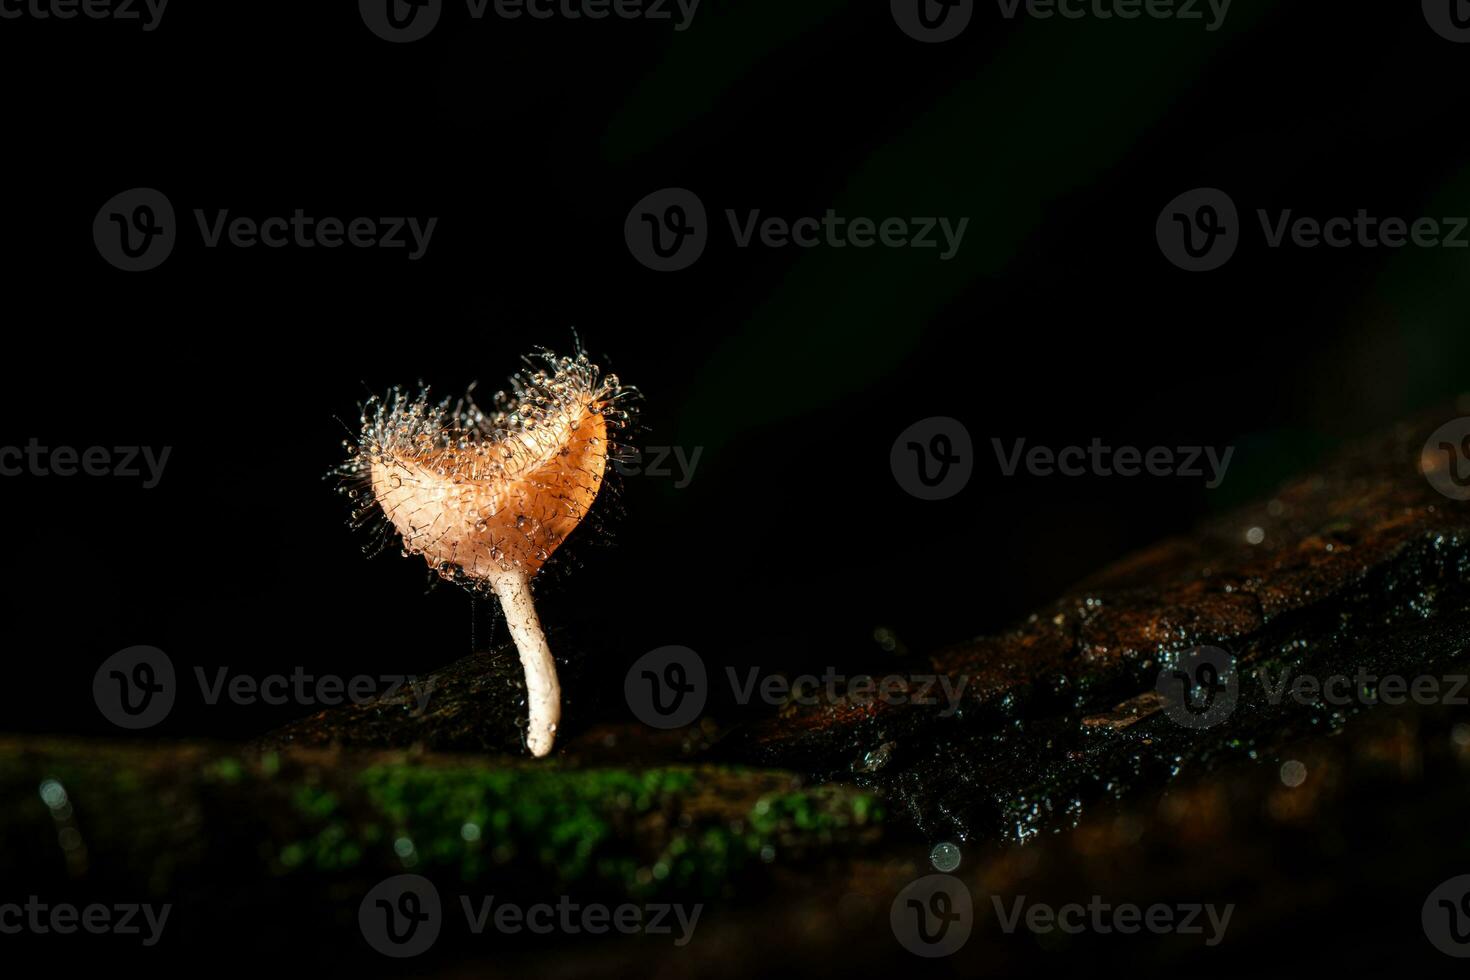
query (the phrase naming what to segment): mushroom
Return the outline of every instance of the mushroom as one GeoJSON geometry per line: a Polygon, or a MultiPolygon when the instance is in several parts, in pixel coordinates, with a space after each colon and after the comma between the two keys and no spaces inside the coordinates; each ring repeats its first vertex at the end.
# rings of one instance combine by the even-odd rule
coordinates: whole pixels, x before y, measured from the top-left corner
{"type": "Polygon", "coordinates": [[[524,670],[528,705],[527,748],[538,758],[551,752],[560,715],[560,692],[554,660],[532,602],[531,583],[536,574],[588,514],[603,485],[616,436],[631,420],[627,404],[637,393],[605,375],[580,352],[572,358],[543,351],[526,359],[527,369],[511,378],[511,394],[496,393],[494,410],[484,413],[469,394],[457,402],[430,403],[427,388],[412,398],[396,387],[386,399],[371,398],[363,407],[361,437],[348,445],[349,462],[339,471],[357,484],[349,494],[367,501],[354,515],[359,523],[380,510],[387,521],[385,532],[400,536],[404,555],[420,555],[441,578],[498,597],[524,670]]]}

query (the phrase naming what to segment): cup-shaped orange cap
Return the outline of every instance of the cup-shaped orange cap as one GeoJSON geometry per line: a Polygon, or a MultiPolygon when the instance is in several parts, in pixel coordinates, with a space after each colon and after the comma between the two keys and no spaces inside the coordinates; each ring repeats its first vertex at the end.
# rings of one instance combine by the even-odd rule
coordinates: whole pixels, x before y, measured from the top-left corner
{"type": "Polygon", "coordinates": [[[383,514],[400,537],[406,553],[420,555],[441,576],[481,589],[508,575],[530,579],[588,514],[604,482],[615,432],[626,424],[627,413],[616,403],[628,393],[613,375],[603,376],[582,354],[574,358],[541,355],[546,368],[514,376],[511,394],[497,394],[494,410],[483,411],[471,401],[429,403],[426,393],[410,399],[396,389],[387,400],[374,402],[364,414],[363,434],[347,470],[367,485],[383,514]]]}
{"type": "Polygon", "coordinates": [[[533,427],[453,448],[436,448],[417,454],[395,451],[371,462],[371,490],[410,553],[421,554],[431,567],[457,569],[470,578],[487,581],[518,568],[531,577],[588,513],[603,482],[607,461],[607,426],[590,391],[572,399],[550,419],[533,427]]]}

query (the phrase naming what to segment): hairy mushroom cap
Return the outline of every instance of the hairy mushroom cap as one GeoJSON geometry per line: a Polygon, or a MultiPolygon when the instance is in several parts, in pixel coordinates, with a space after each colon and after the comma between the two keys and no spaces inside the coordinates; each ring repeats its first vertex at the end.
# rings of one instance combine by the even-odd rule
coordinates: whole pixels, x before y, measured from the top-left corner
{"type": "Polygon", "coordinates": [[[451,567],[474,579],[488,580],[517,566],[532,575],[587,514],[602,484],[605,467],[606,423],[592,407],[590,392],[569,406],[559,419],[537,429],[511,433],[493,442],[470,443],[466,448],[434,449],[416,456],[393,454],[371,464],[372,491],[410,553],[421,554],[434,568],[451,567]]]}
{"type": "Polygon", "coordinates": [[[409,400],[399,389],[365,409],[362,436],[349,469],[367,480],[374,500],[402,540],[405,552],[420,555],[441,576],[481,590],[508,573],[531,578],[588,513],[603,484],[615,432],[625,426],[629,413],[617,403],[627,394],[615,375],[604,376],[581,354],[574,358],[542,354],[543,368],[514,376],[511,395],[498,394],[494,411],[484,412],[468,398],[455,404],[429,402],[426,391],[409,400]]]}

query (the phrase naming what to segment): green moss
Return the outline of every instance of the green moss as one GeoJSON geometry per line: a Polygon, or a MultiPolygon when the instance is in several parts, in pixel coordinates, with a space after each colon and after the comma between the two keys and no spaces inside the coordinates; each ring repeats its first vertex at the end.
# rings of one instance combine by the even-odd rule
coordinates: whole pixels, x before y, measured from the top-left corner
{"type": "Polygon", "coordinates": [[[206,764],[204,768],[204,776],[208,779],[231,784],[238,783],[245,774],[244,767],[238,759],[231,757],[222,757],[206,764]]]}
{"type": "Polygon", "coordinates": [[[358,777],[374,807],[393,825],[392,837],[413,843],[404,863],[457,867],[462,877],[472,880],[493,864],[525,863],[566,883],[594,879],[638,895],[670,887],[711,891],[754,862],[769,862],[782,850],[830,842],[835,834],[876,823],[882,816],[871,797],[839,786],[766,794],[747,810],[731,807],[719,795],[741,787],[750,773],[730,769],[564,770],[552,767],[493,769],[382,765],[366,769],[358,777]]]}
{"type": "MultiPolygon", "coordinates": [[[[155,754],[129,747],[77,750],[59,743],[43,758],[0,755],[0,787],[11,802],[4,807],[17,838],[46,851],[55,839],[55,820],[37,791],[43,780],[57,779],[86,826],[89,851],[164,889],[179,870],[205,863],[243,875],[301,876],[381,873],[394,867],[479,880],[496,868],[512,879],[638,895],[677,890],[715,894],[731,889],[736,876],[776,861],[794,861],[830,845],[869,841],[882,813],[869,795],[841,785],[805,788],[788,772],[720,766],[591,769],[386,756],[327,758],[314,753],[244,754],[173,747],[155,754]]],[[[32,850],[20,848],[0,868],[17,866],[32,850]]]]}
{"type": "Polygon", "coordinates": [[[292,791],[292,802],[297,811],[306,817],[325,818],[330,816],[338,809],[338,800],[334,794],[314,786],[301,786],[292,791]]]}
{"type": "Polygon", "coordinates": [[[595,860],[602,845],[618,831],[631,829],[639,816],[671,807],[673,798],[690,790],[694,783],[693,771],[680,769],[567,771],[548,767],[509,769],[454,768],[381,765],[363,770],[358,778],[375,809],[395,826],[394,836],[408,839],[413,845],[412,859],[441,865],[458,864],[463,877],[474,878],[489,864],[525,859],[569,882],[593,873],[624,876],[625,868],[613,869],[595,860]]]}

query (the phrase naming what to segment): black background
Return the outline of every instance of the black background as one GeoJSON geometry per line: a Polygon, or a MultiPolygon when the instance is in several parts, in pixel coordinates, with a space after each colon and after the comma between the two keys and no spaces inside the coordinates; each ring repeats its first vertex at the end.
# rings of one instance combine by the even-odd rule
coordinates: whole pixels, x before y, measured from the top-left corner
{"type": "MultiPolygon", "coordinates": [[[[627,477],[614,547],[568,546],[587,566],[538,588],[542,620],[592,631],[580,720],[627,717],[615,694],[631,659],[664,643],[692,646],[710,662],[792,669],[883,663],[874,628],[890,628],[913,654],[1003,627],[1103,563],[1261,492],[1346,439],[1455,394],[1465,353],[1470,250],[1266,248],[1254,210],[1409,218],[1470,215],[1465,83],[1470,51],[1431,32],[1417,4],[1235,3],[1218,33],[1197,22],[1005,21],[986,3],[961,39],[925,46],[900,33],[884,3],[705,0],[687,32],[645,21],[470,21],[453,2],[429,39],[393,46],[371,35],[351,3],[271,5],[173,2],[156,32],[117,22],[0,20],[5,162],[5,383],[0,386],[0,445],[173,447],[163,481],[25,476],[0,480],[9,544],[0,554],[0,591],[14,685],[4,729],[107,733],[89,692],[98,663],[130,644],[158,645],[186,672],[424,673],[470,651],[470,599],[395,552],[367,561],[329,480],[366,393],[423,379],[447,395],[475,380],[494,391],[534,345],[568,350],[575,327],[596,359],[645,393],[643,445],[703,448],[692,482],[627,477]],[[794,219],[831,208],[847,216],[969,216],[961,253],[735,248],[723,220],[726,207],[794,219]],[[248,216],[439,217],[429,253],[203,248],[192,209],[248,216]],[[990,441],[1083,445],[1096,436],[1113,445],[1237,447],[1228,480],[1002,477],[990,441]],[[1199,185],[1226,189],[1247,224],[1240,252],[1219,272],[1185,274],[1160,255],[1153,222],[1169,199],[1199,185]],[[710,248],[691,269],[661,275],[638,265],[623,242],[623,218],[640,197],[669,185],[695,190],[715,222],[710,248]],[[907,425],[934,414],[962,419],[976,442],[976,476],[959,496],[932,504],[905,495],[889,470],[889,447],[907,425]],[[180,213],[180,245],[157,271],[123,274],[98,256],[90,225],[105,200],[130,187],[158,187],[180,213]]],[[[203,705],[187,697],[155,734],[237,736],[264,731],[302,709],[203,705]]]]}

